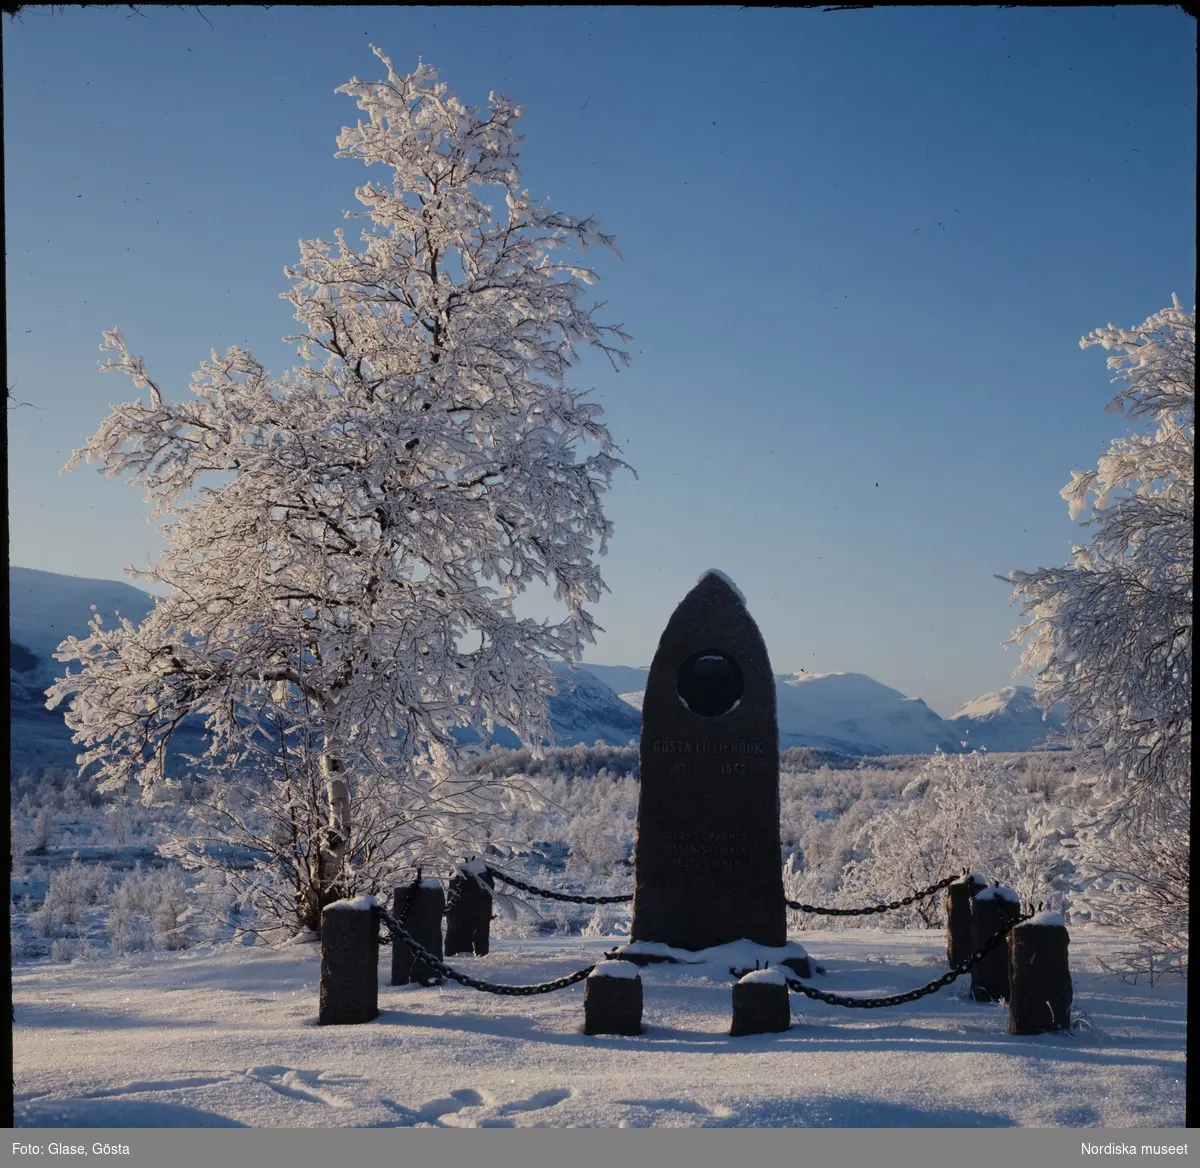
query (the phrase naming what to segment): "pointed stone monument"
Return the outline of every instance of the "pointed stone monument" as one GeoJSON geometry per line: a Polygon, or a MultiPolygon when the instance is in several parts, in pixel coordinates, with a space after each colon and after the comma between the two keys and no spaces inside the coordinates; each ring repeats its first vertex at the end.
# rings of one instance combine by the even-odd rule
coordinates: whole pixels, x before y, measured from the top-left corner
{"type": "Polygon", "coordinates": [[[721,572],[709,571],[700,580],[670,617],[652,663],[644,697],[640,758],[640,791],[635,856],[635,880],[631,940],[655,942],[694,951],[745,938],[772,948],[786,944],[786,918],[780,854],[779,766],[775,687],[765,644],[737,589],[721,572]]]}

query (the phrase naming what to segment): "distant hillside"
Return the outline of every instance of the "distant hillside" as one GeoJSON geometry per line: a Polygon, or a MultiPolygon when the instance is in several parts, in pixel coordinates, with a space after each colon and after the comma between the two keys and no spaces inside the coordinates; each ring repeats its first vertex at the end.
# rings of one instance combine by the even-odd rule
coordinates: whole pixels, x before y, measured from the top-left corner
{"type": "MultiPolygon", "coordinates": [[[[1028,686],[1007,687],[966,704],[950,719],[943,719],[918,698],[911,698],[860,673],[801,673],[775,677],[781,749],[804,747],[851,756],[918,754],[983,746],[992,751],[1021,751],[1045,747],[1048,734],[1062,726],[1057,713],[1044,721],[1028,686]]],[[[67,666],[52,659],[53,650],[68,635],[85,636],[93,604],[110,625],[119,613],[138,623],[153,609],[154,597],[126,583],[73,577],[16,567],[10,569],[10,677],[12,684],[13,766],[68,765],[76,753],[60,713],[44,710],[44,690],[67,666]]],[[[625,744],[640,737],[641,705],[649,669],[615,665],[582,665],[575,672],[559,664],[562,689],[550,702],[551,722],[558,745],[625,744]]],[[[513,733],[499,728],[489,743],[511,748],[519,745],[513,733]]],[[[463,743],[474,739],[466,730],[457,736],[463,743]]]]}
{"type": "Polygon", "coordinates": [[[1028,750],[1053,744],[1053,735],[1063,727],[1062,710],[1055,708],[1047,714],[1035,704],[1033,688],[1026,686],[1011,686],[992,692],[965,704],[948,720],[972,748],[983,747],[992,752],[1028,750]]]}

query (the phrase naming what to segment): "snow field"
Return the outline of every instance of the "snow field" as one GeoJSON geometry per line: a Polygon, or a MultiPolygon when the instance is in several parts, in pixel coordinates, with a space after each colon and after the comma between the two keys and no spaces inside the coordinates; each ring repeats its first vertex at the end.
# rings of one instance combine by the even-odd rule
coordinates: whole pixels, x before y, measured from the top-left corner
{"type": "MultiPolygon", "coordinates": [[[[720,979],[677,965],[643,967],[645,1033],[635,1038],[582,1036],[582,984],[548,995],[518,999],[480,993],[455,985],[390,987],[386,948],[380,961],[380,1017],[370,1025],[317,1027],[319,946],[299,943],[277,948],[204,945],[182,952],[64,965],[39,960],[14,968],[14,1049],[18,1123],[295,1126],[1178,1126],[1182,1123],[1186,984],[1176,978],[1137,987],[1093,970],[1118,940],[1087,927],[1072,933],[1071,960],[1081,1021],[1069,1035],[1007,1036],[1007,1009],[968,1001],[961,982],[913,1004],[877,1011],[846,1010],[792,995],[794,1022],[787,1034],[729,1038],[732,977],[720,979]]],[[[859,995],[891,993],[924,984],[939,974],[945,953],[941,931],[808,931],[805,945],[828,974],[815,979],[822,988],[859,995]]],[[[486,959],[454,958],[455,968],[510,985],[544,981],[595,962],[623,937],[500,940],[486,959]]]]}

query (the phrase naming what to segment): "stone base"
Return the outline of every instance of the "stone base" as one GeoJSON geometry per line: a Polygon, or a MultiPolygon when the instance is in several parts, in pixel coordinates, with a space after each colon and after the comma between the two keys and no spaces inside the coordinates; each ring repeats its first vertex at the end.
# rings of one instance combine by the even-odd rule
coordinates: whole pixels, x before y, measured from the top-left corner
{"type": "MultiPolygon", "coordinates": [[[[492,914],[492,899],[471,874],[459,870],[450,880],[448,899],[451,905],[446,912],[445,955],[472,954],[479,956],[487,955],[490,947],[490,922],[492,914]]],[[[488,872],[480,872],[477,879],[490,888],[494,886],[494,877],[488,872]]]]}
{"type": "Polygon", "coordinates": [[[342,902],[324,909],[321,920],[321,959],[318,1022],[322,1025],[367,1023],[378,1016],[378,910],[372,907],[350,909],[342,902]]]}
{"type": "Polygon", "coordinates": [[[584,1033],[588,1035],[609,1035],[634,1036],[642,1033],[642,983],[640,978],[589,977],[585,981],[584,1004],[585,1012],[584,1033]]]}
{"type": "MultiPolygon", "coordinates": [[[[996,1001],[1009,999],[1008,957],[1007,942],[1003,941],[971,968],[971,995],[975,1001],[996,1001]]],[[[1019,903],[998,897],[983,899],[977,895],[971,903],[971,951],[979,949],[1005,924],[1019,915],[1019,903]]]]}
{"type": "MultiPolygon", "coordinates": [[[[406,887],[395,889],[392,915],[398,920],[403,919],[403,925],[417,943],[439,959],[443,957],[442,923],[445,900],[440,884],[431,881],[416,888],[406,887]]],[[[407,945],[393,935],[391,970],[391,985],[416,983],[427,986],[441,984],[442,979],[432,968],[414,957],[407,945]]]]}
{"type": "Polygon", "coordinates": [[[729,1032],[731,1036],[743,1036],[755,1034],[781,1032],[789,1029],[791,1022],[789,994],[786,985],[765,983],[750,983],[738,982],[733,988],[732,1024],[729,1032]]]}
{"type": "Polygon", "coordinates": [[[950,884],[946,889],[945,900],[947,955],[947,969],[952,968],[971,954],[971,899],[986,886],[970,878],[950,884]]]}
{"type": "Polygon", "coordinates": [[[1073,992],[1068,957],[1069,937],[1065,926],[1024,923],[1015,927],[1009,936],[1009,975],[1010,989],[1008,1034],[1029,1035],[1069,1029],[1073,992]]]}

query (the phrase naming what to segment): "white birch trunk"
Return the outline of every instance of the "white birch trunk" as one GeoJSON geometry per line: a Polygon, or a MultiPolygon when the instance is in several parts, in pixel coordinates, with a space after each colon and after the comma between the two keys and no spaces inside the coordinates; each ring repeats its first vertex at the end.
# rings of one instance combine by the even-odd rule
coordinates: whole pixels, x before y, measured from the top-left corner
{"type": "Polygon", "coordinates": [[[322,852],[321,867],[322,884],[328,885],[336,878],[347,849],[351,826],[350,794],[343,763],[334,751],[332,744],[327,737],[320,761],[321,771],[324,779],[328,806],[329,819],[325,845],[322,852]]]}

